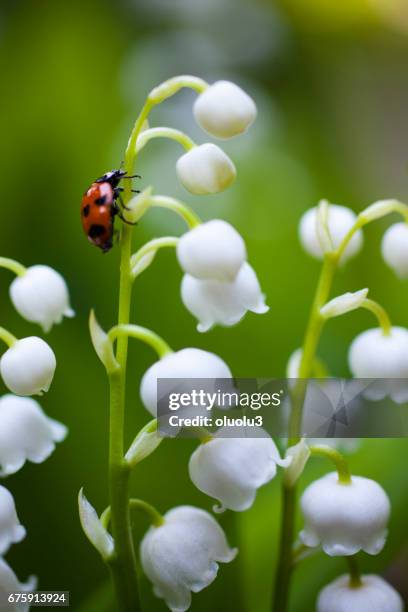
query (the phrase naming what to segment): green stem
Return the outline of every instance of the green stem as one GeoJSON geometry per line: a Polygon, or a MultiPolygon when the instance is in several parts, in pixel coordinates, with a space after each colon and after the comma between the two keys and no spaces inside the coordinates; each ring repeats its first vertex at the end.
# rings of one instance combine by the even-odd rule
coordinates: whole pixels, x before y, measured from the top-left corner
{"type": "Polygon", "coordinates": [[[328,459],[333,462],[337,470],[339,479],[339,483],[346,485],[350,485],[352,482],[351,474],[349,468],[348,463],[344,456],[337,450],[328,446],[324,445],[318,445],[312,446],[310,448],[311,455],[321,457],[328,459]]]}
{"type": "Polygon", "coordinates": [[[2,340],[10,349],[18,340],[15,336],[2,327],[0,327],[0,340],[2,340]]]}
{"type": "Polygon", "coordinates": [[[151,253],[156,254],[159,249],[164,248],[174,248],[177,246],[179,239],[178,237],[169,236],[151,240],[143,245],[137,252],[132,255],[131,260],[131,266],[133,279],[135,276],[133,270],[142,259],[147,255],[151,253]]]}
{"type": "Polygon", "coordinates": [[[149,94],[148,99],[151,103],[158,104],[162,102],[166,99],[174,95],[183,88],[188,88],[192,89],[198,93],[202,93],[208,87],[208,83],[202,79],[191,75],[180,75],[169,79],[153,89],[149,94]]]}
{"type": "Polygon", "coordinates": [[[360,588],[362,585],[361,575],[356,555],[346,556],[346,561],[348,565],[349,571],[349,584],[350,588],[360,588]]]}
{"type": "Polygon", "coordinates": [[[26,267],[21,264],[18,262],[12,259],[3,257],[0,257],[0,267],[10,270],[18,276],[23,276],[26,272],[27,271],[26,267]]]}
{"type": "MultiPolygon", "coordinates": [[[[109,482],[112,532],[115,543],[115,557],[110,565],[115,589],[119,612],[138,612],[140,607],[135,553],[131,528],[129,506],[129,483],[130,471],[124,459],[124,425],[126,378],[128,339],[127,335],[122,335],[118,338],[116,359],[119,364],[119,370],[109,374],[110,393],[109,469],[109,482]]],[[[120,269],[118,325],[125,325],[129,323],[131,300],[132,279],[130,265],[132,245],[132,226],[122,223],[120,246],[121,250],[120,269]]],[[[135,158],[135,144],[140,131],[154,103],[147,101],[136,121],[127,146],[124,168],[128,175],[132,174],[135,158]]],[[[125,204],[131,199],[131,180],[125,183],[124,198],[125,204]]]]}
{"type": "Polygon", "coordinates": [[[288,611],[290,586],[293,566],[292,551],[294,536],[296,497],[296,491],[295,487],[290,487],[283,483],[282,486],[282,501],[281,516],[280,539],[280,553],[278,565],[275,577],[275,586],[272,610],[275,612],[284,612],[288,611]]]}
{"type": "Polygon", "coordinates": [[[173,351],[170,347],[160,336],[148,329],[137,325],[127,324],[123,324],[113,327],[108,333],[108,337],[112,343],[118,338],[118,345],[121,338],[129,338],[129,337],[138,339],[150,346],[155,350],[160,358],[173,351]]]}
{"type": "MultiPolygon", "coordinates": [[[[163,525],[165,521],[163,517],[158,511],[155,507],[148,503],[143,500],[132,498],[129,501],[129,509],[134,511],[134,509],[142,511],[146,514],[150,521],[153,526],[157,527],[163,525]]],[[[100,518],[100,520],[105,529],[107,529],[109,525],[111,518],[111,508],[109,507],[105,509],[100,518]]]]}
{"type": "MultiPolygon", "coordinates": [[[[275,578],[275,584],[272,608],[273,612],[287,612],[288,608],[292,569],[292,551],[294,535],[295,521],[296,487],[283,482],[282,487],[281,532],[279,560],[275,578]]],[[[327,302],[339,259],[337,253],[327,253],[324,258],[323,264],[311,310],[302,348],[302,355],[299,370],[299,379],[307,379],[312,373],[318,344],[325,321],[320,313],[321,307],[327,302]]],[[[288,446],[294,445],[299,441],[301,428],[303,407],[307,385],[307,381],[299,380],[295,386],[289,425],[289,439],[288,446]]]]}
{"type": "Polygon", "coordinates": [[[183,132],[176,129],[165,127],[157,127],[155,128],[147,129],[140,134],[136,142],[136,153],[139,153],[146,145],[151,140],[157,138],[166,138],[177,142],[183,146],[186,152],[196,146],[195,142],[183,132]]]}
{"type": "MultiPolygon", "coordinates": [[[[338,263],[338,257],[330,253],[325,256],[313,303],[311,309],[302,348],[302,352],[299,370],[299,379],[306,379],[311,376],[315,359],[317,348],[324,325],[325,321],[320,312],[323,305],[327,302],[338,263]]],[[[299,380],[293,392],[294,400],[290,418],[289,431],[290,445],[296,444],[300,438],[299,434],[301,430],[303,404],[307,385],[307,383],[299,380]]]]}
{"type": "Polygon", "coordinates": [[[389,316],[385,309],[378,303],[370,299],[366,299],[362,302],[361,307],[366,309],[373,313],[376,317],[380,326],[383,331],[383,335],[387,336],[391,333],[392,325],[389,316]]]}
{"type": "Polygon", "coordinates": [[[189,207],[183,203],[176,199],[168,196],[163,196],[160,195],[156,196],[152,196],[150,201],[152,207],[164,208],[172,211],[179,215],[186,223],[190,229],[191,229],[201,224],[201,220],[195,212],[189,207]]]}
{"type": "Polygon", "coordinates": [[[162,515],[150,504],[142,500],[132,498],[129,503],[132,510],[135,509],[143,511],[149,518],[152,525],[158,527],[164,524],[164,519],[162,515]]]}

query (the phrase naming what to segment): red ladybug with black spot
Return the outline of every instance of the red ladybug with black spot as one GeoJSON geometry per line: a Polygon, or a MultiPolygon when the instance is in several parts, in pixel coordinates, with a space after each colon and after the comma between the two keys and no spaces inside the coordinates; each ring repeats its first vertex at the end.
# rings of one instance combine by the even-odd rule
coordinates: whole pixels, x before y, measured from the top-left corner
{"type": "Polygon", "coordinates": [[[109,251],[113,246],[114,224],[114,219],[117,214],[125,223],[132,224],[125,219],[122,213],[122,209],[126,209],[121,197],[121,192],[124,189],[118,186],[122,179],[140,178],[139,175],[130,176],[123,170],[119,169],[110,171],[94,181],[84,194],[81,203],[81,219],[83,228],[90,242],[99,248],[105,253],[109,251]]]}

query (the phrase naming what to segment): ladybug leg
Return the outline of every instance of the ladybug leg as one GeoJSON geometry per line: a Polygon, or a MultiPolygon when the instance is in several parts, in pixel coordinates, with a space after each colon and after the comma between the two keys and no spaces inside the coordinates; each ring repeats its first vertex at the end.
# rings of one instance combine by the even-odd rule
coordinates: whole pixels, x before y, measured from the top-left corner
{"type": "MultiPolygon", "coordinates": [[[[124,204],[121,194],[122,188],[117,188],[118,191],[115,191],[116,198],[119,200],[120,204],[123,209],[128,211],[131,210],[131,209],[124,204]]],[[[118,210],[120,213],[120,209],[118,206],[118,210]]]]}
{"type": "Polygon", "coordinates": [[[123,215],[123,214],[119,212],[118,215],[121,220],[128,225],[135,226],[133,225],[137,225],[137,222],[131,222],[126,219],[123,215]]]}

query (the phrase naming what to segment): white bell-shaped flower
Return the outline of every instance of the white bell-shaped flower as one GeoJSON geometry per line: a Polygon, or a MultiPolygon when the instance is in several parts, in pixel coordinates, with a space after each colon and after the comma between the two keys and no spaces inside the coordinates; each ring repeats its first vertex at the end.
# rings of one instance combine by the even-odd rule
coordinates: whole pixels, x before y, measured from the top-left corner
{"type": "Polygon", "coordinates": [[[404,606],[402,599],[398,592],[388,583],[382,577],[375,575],[363,575],[361,578],[361,586],[350,586],[350,577],[347,575],[343,575],[326,586],[319,594],[317,605],[317,612],[403,612],[404,606]]]}
{"type": "Polygon", "coordinates": [[[367,330],[357,336],[350,346],[348,358],[350,370],[355,378],[380,379],[368,386],[364,393],[368,399],[377,400],[383,399],[387,395],[391,396],[395,402],[401,403],[408,400],[408,342],[408,330],[401,327],[394,326],[386,336],[381,328],[375,328],[367,330]]]}
{"type": "Polygon", "coordinates": [[[241,267],[234,281],[230,282],[224,282],[216,280],[199,280],[190,275],[186,274],[183,278],[181,286],[181,297],[185,306],[199,321],[197,328],[199,332],[206,332],[216,324],[231,326],[239,322],[248,311],[260,314],[266,313],[269,309],[265,302],[265,297],[261,290],[256,274],[252,267],[246,261],[241,267]]]}
{"type": "Polygon", "coordinates": [[[24,396],[37,394],[41,395],[43,391],[48,391],[52,381],[56,366],[56,358],[51,348],[45,341],[38,337],[33,336],[18,340],[4,353],[0,360],[0,372],[6,386],[15,394],[24,396]]]}
{"type": "Polygon", "coordinates": [[[62,276],[51,267],[43,265],[36,265],[28,268],[24,274],[15,278],[10,287],[10,297],[16,309],[22,317],[29,321],[40,324],[45,333],[50,330],[53,324],[60,323],[63,317],[73,317],[75,313],[70,307],[68,289],[65,281],[62,276]]]}
{"type": "Polygon", "coordinates": [[[153,584],[155,595],[165,601],[170,610],[174,612],[185,612],[191,606],[191,592],[195,593],[199,592],[212,583],[217,575],[219,562],[225,563],[232,562],[238,551],[229,547],[226,537],[222,529],[211,515],[201,509],[189,506],[181,506],[168,511],[164,517],[164,525],[149,528],[141,543],[141,561],[144,572],[153,584]]]}
{"type": "MultiPolygon", "coordinates": [[[[334,250],[339,247],[343,239],[354,224],[356,220],[356,215],[352,210],[346,207],[333,204],[328,204],[328,216],[327,223],[334,250]]],[[[299,235],[301,243],[305,251],[312,256],[318,259],[323,259],[323,249],[319,238],[319,234],[317,225],[318,217],[318,208],[316,207],[305,212],[301,219],[299,227],[299,235]]],[[[361,229],[353,235],[344,252],[341,261],[343,263],[354,256],[360,251],[363,241],[363,235],[361,229]]]]}
{"type": "Polygon", "coordinates": [[[4,559],[0,558],[0,610],[6,612],[28,612],[30,607],[29,603],[23,603],[20,601],[13,603],[8,603],[9,596],[13,593],[29,593],[35,590],[37,586],[37,577],[31,576],[26,583],[21,583],[18,579],[13,571],[4,559]]]}
{"type": "Polygon", "coordinates": [[[372,555],[378,554],[384,546],[387,534],[387,524],[390,512],[390,502],[385,492],[377,482],[363,477],[353,476],[351,484],[344,484],[339,482],[337,473],[330,473],[310,484],[302,495],[301,504],[305,524],[304,529],[300,534],[300,539],[306,546],[313,547],[321,546],[326,554],[333,556],[346,556],[353,555],[362,550],[372,555]]]}
{"type": "Polygon", "coordinates": [[[200,280],[214,280],[232,282],[236,277],[247,257],[246,249],[244,240],[234,227],[225,221],[215,219],[208,222],[201,224],[183,235],[177,245],[177,258],[184,272],[200,280]]]}
{"type": "Polygon", "coordinates": [[[0,476],[9,475],[14,473],[21,469],[27,460],[37,463],[41,463],[49,457],[54,450],[57,442],[63,441],[67,434],[67,428],[62,424],[46,416],[38,402],[30,398],[8,394],[0,398],[0,476]]]}
{"type": "Polygon", "coordinates": [[[236,177],[236,169],[232,161],[222,149],[213,143],[206,143],[195,147],[188,151],[178,159],[176,166],[177,175],[183,186],[190,192],[197,195],[202,195],[219,193],[229,187],[234,181],[236,177]]]}
{"type": "MultiPolygon", "coordinates": [[[[156,416],[157,408],[157,381],[159,378],[182,379],[232,379],[232,374],[229,368],[223,360],[213,353],[195,348],[186,348],[176,352],[167,354],[148,369],[144,375],[141,382],[140,391],[142,401],[147,410],[154,416],[156,416]]],[[[214,388],[207,391],[214,391],[214,388]]]]}
{"type": "Polygon", "coordinates": [[[0,485],[0,556],[5,554],[8,550],[11,544],[19,542],[26,536],[26,530],[20,523],[17,516],[14,500],[10,492],[4,487],[0,485]]]}
{"type": "Polygon", "coordinates": [[[256,497],[257,489],[274,478],[277,471],[277,466],[286,466],[290,463],[290,459],[282,460],[274,442],[266,432],[260,429],[255,430],[258,437],[244,437],[254,436],[255,432],[246,427],[236,433],[243,437],[223,437],[231,435],[229,427],[224,427],[219,430],[214,438],[204,444],[200,444],[190,457],[189,466],[189,474],[192,481],[198,489],[221,502],[219,507],[214,507],[214,511],[221,512],[227,509],[238,511],[244,511],[251,507],[256,497]]]}
{"type": "Polygon", "coordinates": [[[194,115],[197,122],[204,131],[213,136],[225,139],[233,137],[246,131],[256,118],[257,110],[255,103],[251,97],[237,85],[228,81],[222,80],[216,82],[210,86],[202,93],[197,98],[194,105],[194,115]]]}
{"type": "Polygon", "coordinates": [[[408,278],[408,223],[404,222],[400,222],[390,226],[383,236],[381,248],[383,258],[388,265],[399,277],[404,279],[408,278]]]}

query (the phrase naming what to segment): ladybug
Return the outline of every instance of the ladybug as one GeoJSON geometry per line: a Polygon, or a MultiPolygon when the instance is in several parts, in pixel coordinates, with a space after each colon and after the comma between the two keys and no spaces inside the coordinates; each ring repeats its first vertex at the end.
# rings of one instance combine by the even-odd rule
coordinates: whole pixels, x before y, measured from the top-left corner
{"type": "MultiPolygon", "coordinates": [[[[99,248],[105,253],[109,251],[113,246],[114,224],[114,219],[117,214],[125,223],[132,224],[123,217],[122,208],[126,209],[121,197],[121,192],[124,189],[118,186],[122,179],[140,178],[140,175],[128,176],[125,170],[118,169],[108,172],[99,178],[95,180],[84,194],[81,203],[81,219],[83,228],[90,242],[99,248]],[[117,203],[120,202],[121,206],[117,203]]],[[[131,191],[139,192],[136,189],[131,191]]]]}

